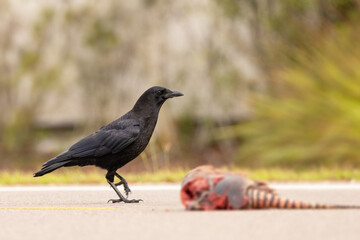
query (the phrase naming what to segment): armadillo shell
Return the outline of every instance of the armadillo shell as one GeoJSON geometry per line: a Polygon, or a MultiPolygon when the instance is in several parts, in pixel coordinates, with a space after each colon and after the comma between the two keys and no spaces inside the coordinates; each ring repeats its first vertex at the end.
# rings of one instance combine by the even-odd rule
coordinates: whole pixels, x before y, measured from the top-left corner
{"type": "Polygon", "coordinates": [[[246,193],[248,186],[254,186],[256,183],[239,174],[222,171],[211,166],[201,166],[194,169],[186,175],[182,183],[181,194],[180,194],[182,204],[189,210],[204,210],[227,209],[241,209],[248,208],[249,199],[246,193]]]}

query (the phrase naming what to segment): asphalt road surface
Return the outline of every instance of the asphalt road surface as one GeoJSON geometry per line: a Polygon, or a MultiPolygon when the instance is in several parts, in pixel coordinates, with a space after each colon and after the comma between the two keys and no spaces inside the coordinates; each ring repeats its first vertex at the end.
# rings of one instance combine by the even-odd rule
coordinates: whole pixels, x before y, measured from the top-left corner
{"type": "MultiPolygon", "coordinates": [[[[219,240],[226,239],[274,239],[278,240],[287,239],[334,239],[339,240],[360,239],[360,210],[262,210],[195,212],[185,211],[179,200],[179,185],[130,185],[133,191],[132,198],[141,198],[145,201],[137,204],[107,203],[108,199],[117,197],[111,188],[105,186],[33,187],[0,187],[0,239],[8,240],[17,239],[49,239],[53,240],[86,239],[138,240],[149,239],[204,239],[208,240],[215,239],[219,240]]],[[[278,184],[272,185],[282,196],[306,201],[343,204],[360,204],[360,184],[350,183],[346,184],[278,184]]]]}

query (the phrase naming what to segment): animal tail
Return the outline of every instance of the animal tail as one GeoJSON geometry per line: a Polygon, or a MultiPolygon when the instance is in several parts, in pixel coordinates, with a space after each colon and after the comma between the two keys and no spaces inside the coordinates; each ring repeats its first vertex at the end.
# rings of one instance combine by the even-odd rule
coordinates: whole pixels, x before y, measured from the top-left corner
{"type": "Polygon", "coordinates": [[[53,163],[48,165],[44,165],[41,170],[35,173],[34,176],[35,177],[37,177],[42,176],[55,170],[59,168],[64,166],[70,162],[72,160],[68,160],[66,161],[62,161],[53,163]]]}
{"type": "Polygon", "coordinates": [[[247,194],[249,198],[249,203],[246,208],[253,209],[273,208],[284,209],[360,209],[359,205],[355,206],[347,205],[337,205],[325,204],[311,203],[299,201],[292,200],[280,197],[272,193],[270,193],[252,188],[247,189],[247,194]]]}

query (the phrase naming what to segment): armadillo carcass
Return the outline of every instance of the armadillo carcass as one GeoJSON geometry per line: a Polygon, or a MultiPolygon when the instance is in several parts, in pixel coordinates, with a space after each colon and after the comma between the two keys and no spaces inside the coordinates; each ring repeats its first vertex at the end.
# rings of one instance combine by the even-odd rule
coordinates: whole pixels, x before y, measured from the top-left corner
{"type": "Polygon", "coordinates": [[[293,209],[332,209],[355,208],[360,208],[360,206],[333,205],[310,203],[299,201],[295,201],[280,197],[275,194],[273,189],[269,188],[267,184],[263,182],[253,181],[239,174],[235,173],[227,172],[217,169],[212,166],[200,166],[190,171],[185,177],[182,183],[181,190],[181,200],[183,205],[189,210],[242,209],[261,209],[270,208],[293,209]]]}

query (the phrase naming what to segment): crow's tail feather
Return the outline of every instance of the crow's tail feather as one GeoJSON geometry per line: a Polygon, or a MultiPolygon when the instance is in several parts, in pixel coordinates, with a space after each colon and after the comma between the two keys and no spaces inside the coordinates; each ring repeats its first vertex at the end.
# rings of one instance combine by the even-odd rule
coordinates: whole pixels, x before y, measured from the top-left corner
{"type": "Polygon", "coordinates": [[[53,171],[61,167],[62,167],[71,161],[72,160],[67,160],[69,161],[63,161],[54,163],[50,165],[46,165],[39,171],[34,174],[34,177],[38,177],[44,175],[53,171]]]}

